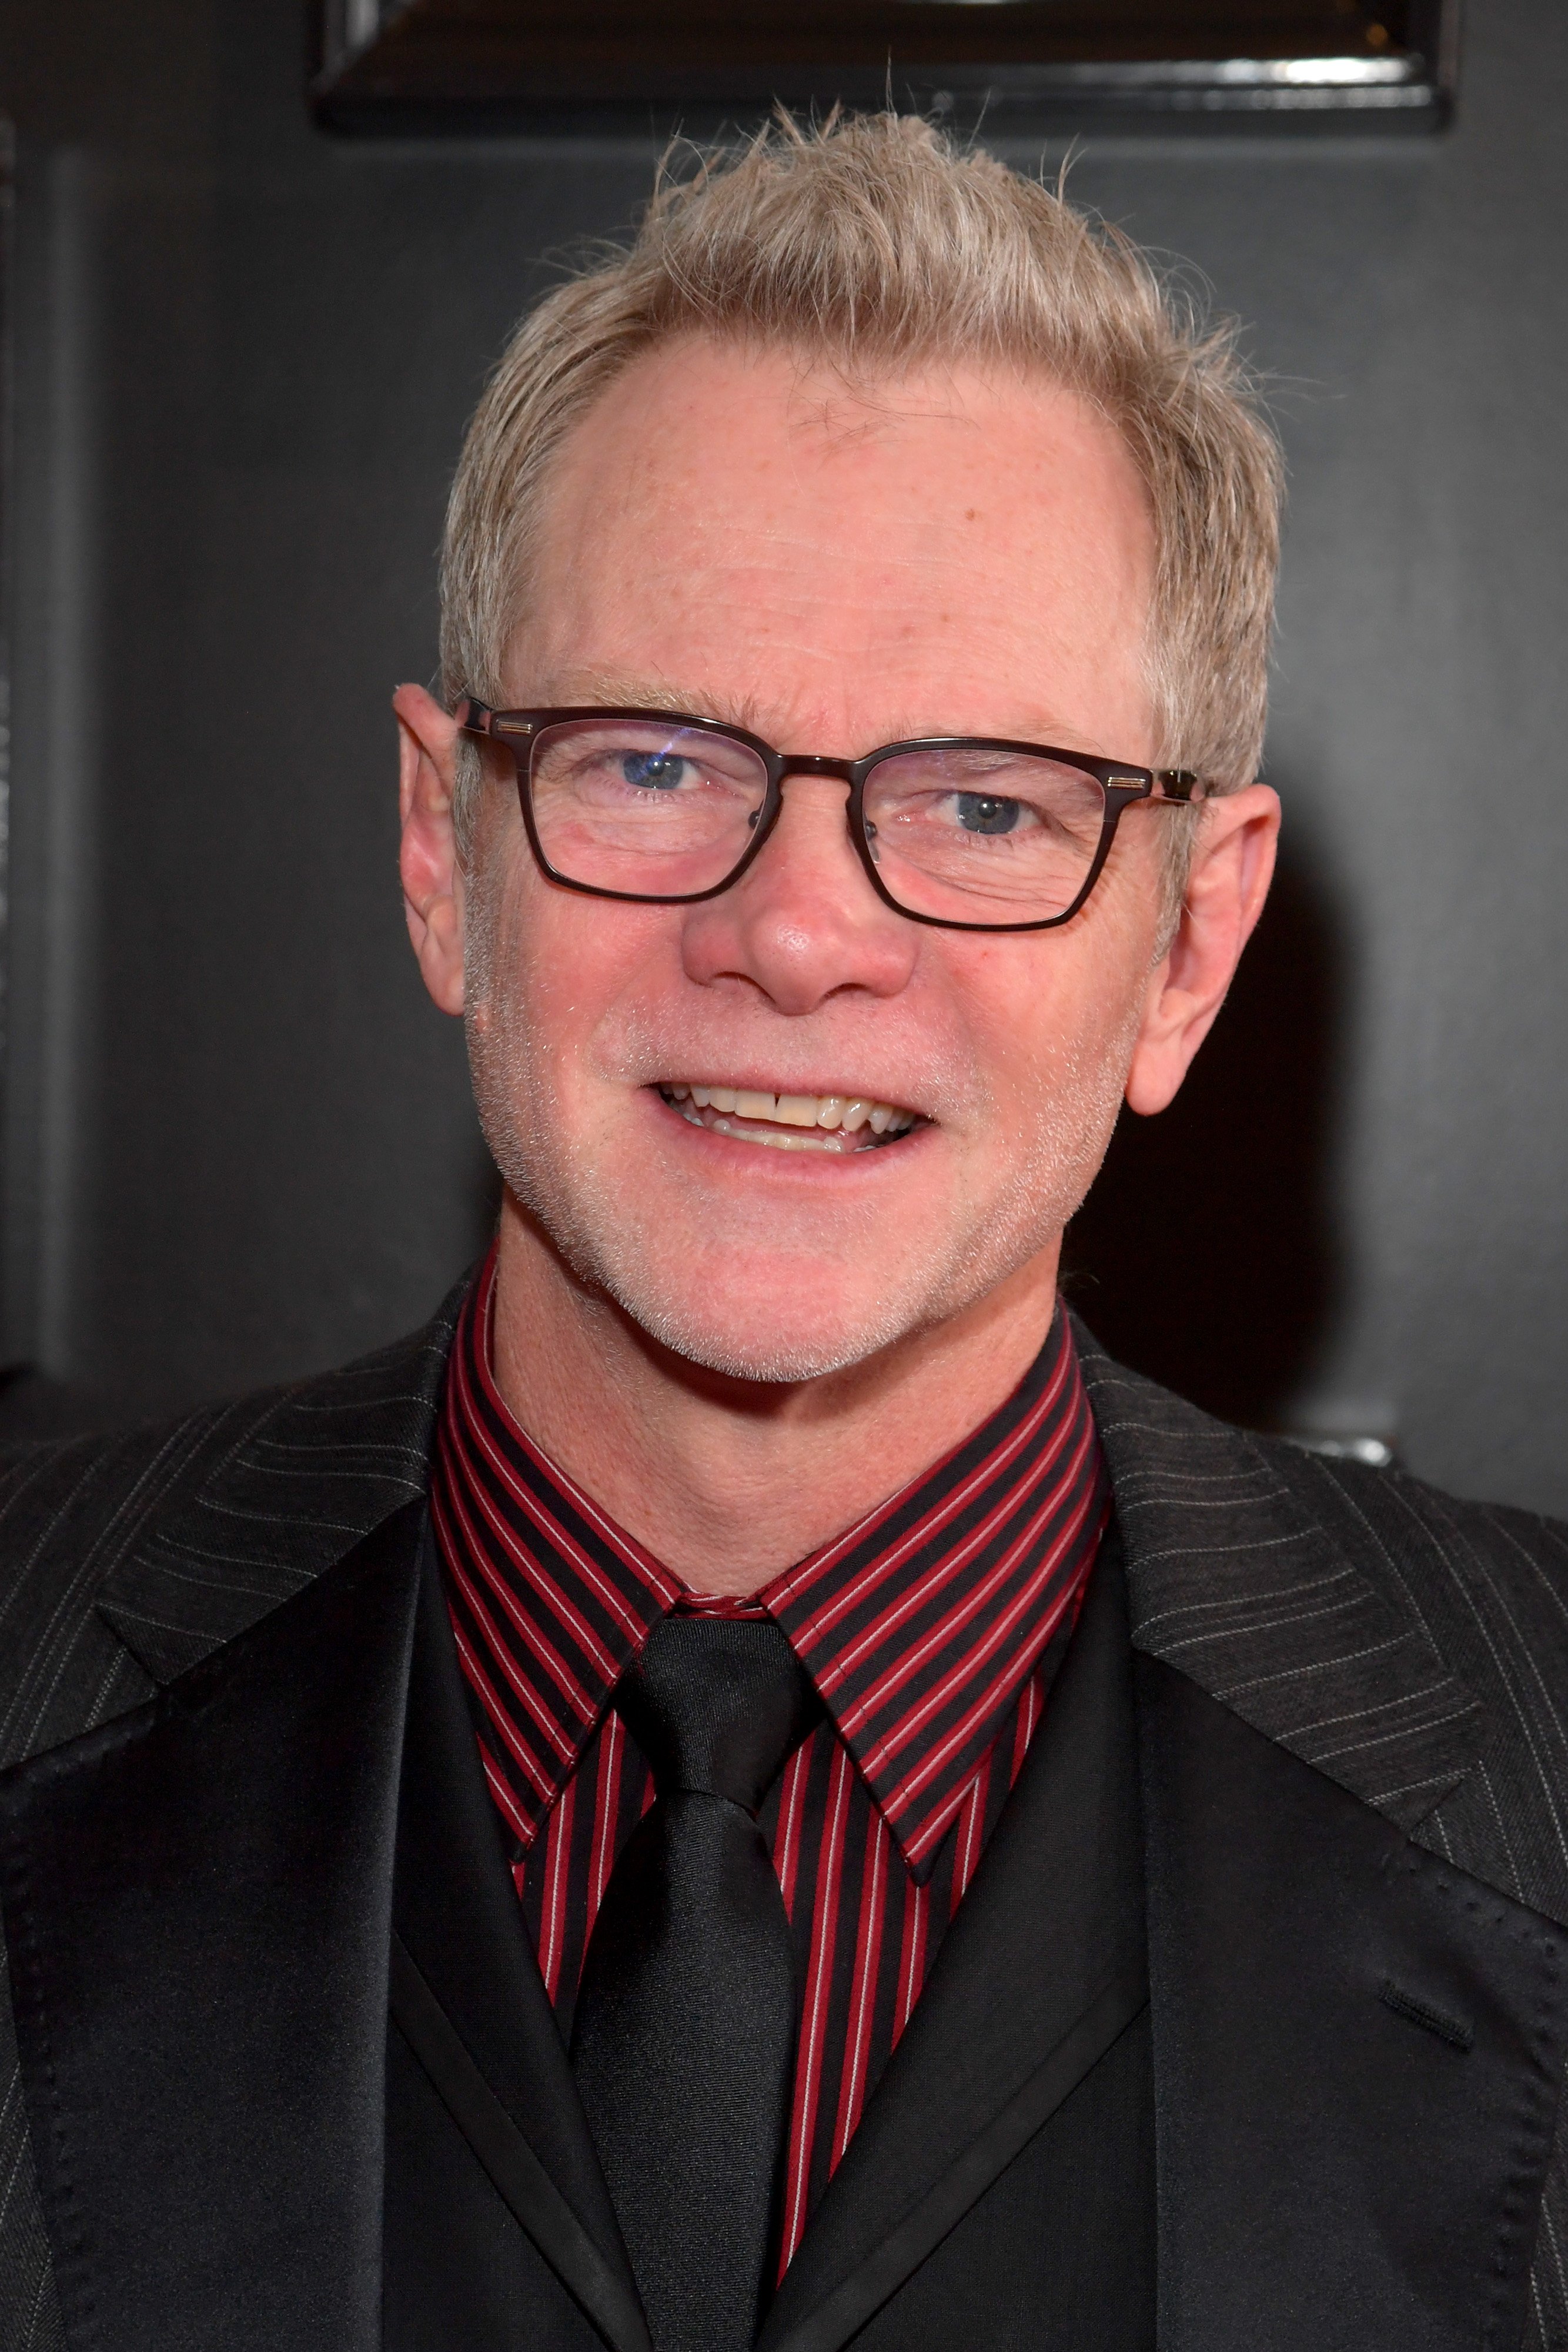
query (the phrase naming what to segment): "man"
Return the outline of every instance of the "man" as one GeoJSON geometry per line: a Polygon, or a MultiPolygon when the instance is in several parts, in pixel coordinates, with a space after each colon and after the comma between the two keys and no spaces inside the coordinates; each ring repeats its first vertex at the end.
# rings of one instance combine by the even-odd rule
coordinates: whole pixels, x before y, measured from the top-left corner
{"type": "MultiPolygon", "coordinates": [[[[1279,809],[1258,782],[1278,467],[1228,354],[1170,311],[1145,264],[1039,186],[893,118],[773,137],[654,205],[632,252],[560,289],[517,331],[470,430],[447,530],[444,696],[399,691],[407,919],[431,994],[466,1021],[478,1103],[507,1188],[495,1250],[425,1331],[360,1366],[155,1432],[26,1456],[5,1486],[3,1905],[8,1958],[0,2286],[6,2346],[835,2352],[840,2346],[1301,2352],[1568,2344],[1568,2158],[1555,2152],[1568,1929],[1562,1530],[1226,1429],[1107,1360],[1057,1302],[1058,1248],[1118,1113],[1167,1104],[1215,1016],[1267,890],[1279,809]]],[[[1166,1221],[1244,1213],[1204,1197],[1146,1203],[1166,1221]]]]}

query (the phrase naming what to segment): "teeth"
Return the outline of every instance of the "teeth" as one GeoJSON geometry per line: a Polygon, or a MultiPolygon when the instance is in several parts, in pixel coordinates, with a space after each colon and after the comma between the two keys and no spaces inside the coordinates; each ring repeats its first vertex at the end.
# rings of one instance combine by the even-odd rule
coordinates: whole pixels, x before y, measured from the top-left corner
{"type": "Polygon", "coordinates": [[[875,1098],[769,1093],[758,1090],[669,1082],[660,1089],[672,1103],[690,1106],[684,1114],[696,1125],[710,1125],[718,1131],[744,1136],[745,1139],[792,1150],[847,1148],[846,1139],[868,1129],[876,1139],[905,1134],[915,1123],[916,1114],[875,1098]],[[752,1129],[731,1126],[732,1119],[815,1132],[792,1136],[756,1133],[752,1129]],[[710,1122],[697,1119],[695,1113],[709,1109],[720,1115],[710,1122]]]}
{"type": "Polygon", "coordinates": [[[847,1148],[840,1139],[815,1133],[810,1135],[794,1133],[769,1133],[752,1128],[737,1126],[730,1119],[721,1117],[715,1123],[716,1131],[735,1136],[739,1139],[773,1149],[792,1151],[815,1151],[841,1152],[847,1148]]]}
{"type": "Polygon", "coordinates": [[[820,1097],[797,1095],[778,1096],[774,1116],[779,1123],[802,1128],[816,1128],[820,1123],[820,1097]]]}

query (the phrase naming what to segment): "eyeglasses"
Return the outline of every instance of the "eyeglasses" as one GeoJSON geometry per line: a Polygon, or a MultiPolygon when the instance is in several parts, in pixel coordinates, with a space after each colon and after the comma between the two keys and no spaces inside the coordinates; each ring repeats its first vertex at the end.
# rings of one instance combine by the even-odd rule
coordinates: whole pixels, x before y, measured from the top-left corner
{"type": "Polygon", "coordinates": [[[748,732],[695,718],[636,709],[583,708],[499,711],[468,699],[463,730],[508,755],[515,764],[523,819],[538,866],[551,881],[579,892],[622,900],[685,905],[713,898],[732,886],[758,856],[780,814],[784,777],[809,773],[846,782],[848,832],[873,889],[888,907],[919,923],[962,930],[1021,932],[1066,923],[1084,903],[1104,866],[1120,819],[1131,806],[1185,806],[1202,796],[1198,776],[1186,770],[1154,770],[1032,743],[974,737],[938,737],[884,745],[857,760],[782,753],[748,732]]]}

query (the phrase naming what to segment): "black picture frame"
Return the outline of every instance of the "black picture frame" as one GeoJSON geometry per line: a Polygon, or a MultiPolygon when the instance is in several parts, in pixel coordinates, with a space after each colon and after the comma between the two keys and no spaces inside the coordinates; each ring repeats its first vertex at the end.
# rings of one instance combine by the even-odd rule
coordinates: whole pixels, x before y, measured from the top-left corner
{"type": "Polygon", "coordinates": [[[480,133],[534,129],[684,130],[699,135],[760,118],[778,101],[804,111],[894,105],[1020,135],[1058,125],[1176,130],[1244,128],[1436,130],[1449,119],[1457,70],[1459,0],[319,0],[310,101],[318,121],[335,131],[480,133]]]}

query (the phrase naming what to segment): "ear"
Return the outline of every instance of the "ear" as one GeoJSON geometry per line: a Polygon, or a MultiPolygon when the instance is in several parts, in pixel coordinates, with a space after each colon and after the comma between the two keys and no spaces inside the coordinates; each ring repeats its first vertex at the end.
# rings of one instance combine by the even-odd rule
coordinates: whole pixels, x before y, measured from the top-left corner
{"type": "Polygon", "coordinates": [[[1152,975],[1126,1088],[1126,1099],[1133,1111],[1145,1115],[1161,1111],[1172,1101],[1224,1001],[1244,947],[1260,914],[1273,871],[1281,814],[1277,793],[1256,783],[1206,803],[1177,928],[1164,959],[1152,975]]]}
{"type": "Polygon", "coordinates": [[[435,1003],[444,1012],[460,1015],[464,1007],[463,897],[452,813],[460,730],[455,720],[419,685],[402,685],[392,697],[399,729],[401,845],[400,866],[409,932],[425,984],[435,1003]]]}

